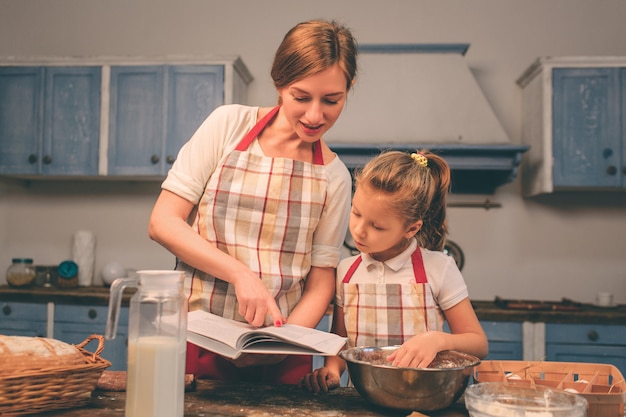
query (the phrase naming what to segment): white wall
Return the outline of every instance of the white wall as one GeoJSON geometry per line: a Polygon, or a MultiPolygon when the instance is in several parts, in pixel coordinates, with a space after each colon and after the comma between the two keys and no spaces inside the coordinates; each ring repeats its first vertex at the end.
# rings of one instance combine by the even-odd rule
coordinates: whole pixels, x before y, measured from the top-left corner
{"type": "MultiPolygon", "coordinates": [[[[299,21],[318,17],[335,18],[351,26],[360,43],[470,43],[466,60],[513,143],[519,143],[521,126],[520,90],[515,81],[539,55],[626,55],[626,3],[622,0],[473,0],[367,0],[306,2],[289,0],[243,1],[183,0],[132,0],[76,1],[0,0],[0,59],[13,56],[240,55],[255,78],[249,89],[249,103],[270,106],[276,99],[268,74],[273,54],[285,31],[299,21]]],[[[597,291],[614,291],[617,302],[626,303],[626,195],[579,193],[528,200],[520,197],[519,180],[499,189],[490,199],[503,205],[496,209],[450,208],[451,239],[461,245],[467,258],[464,273],[473,299],[491,299],[495,296],[555,300],[565,297],[589,303],[597,291]]],[[[0,276],[14,256],[33,256],[37,264],[55,264],[71,255],[71,234],[78,229],[91,229],[98,235],[96,270],[112,259],[134,268],[172,268],[173,256],[146,238],[147,219],[160,184],[53,182],[0,182],[0,276]]]]}

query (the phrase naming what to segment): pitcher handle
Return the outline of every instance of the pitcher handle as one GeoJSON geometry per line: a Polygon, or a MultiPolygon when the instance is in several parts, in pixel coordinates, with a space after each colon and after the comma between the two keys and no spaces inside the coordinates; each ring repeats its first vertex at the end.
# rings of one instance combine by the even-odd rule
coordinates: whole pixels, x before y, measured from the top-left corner
{"type": "Polygon", "coordinates": [[[108,315],[105,333],[105,338],[108,340],[114,339],[116,335],[118,324],[122,298],[124,289],[128,287],[138,287],[139,281],[137,277],[127,277],[125,278],[118,278],[111,284],[108,311],[108,315]]]}

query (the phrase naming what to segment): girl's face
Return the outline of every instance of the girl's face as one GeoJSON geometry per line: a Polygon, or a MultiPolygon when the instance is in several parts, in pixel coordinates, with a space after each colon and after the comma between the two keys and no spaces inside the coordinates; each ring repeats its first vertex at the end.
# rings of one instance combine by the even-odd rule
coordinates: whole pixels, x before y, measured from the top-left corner
{"type": "Polygon", "coordinates": [[[323,134],[332,127],[343,110],[347,94],[345,76],[338,64],[327,69],[278,90],[282,100],[282,110],[289,124],[295,132],[295,136],[304,141],[312,143],[321,138],[323,134]]]}
{"type": "Polygon", "coordinates": [[[422,221],[407,225],[405,219],[396,214],[388,202],[385,194],[374,190],[369,185],[358,185],[353,197],[349,225],[350,231],[355,244],[359,251],[366,253],[379,261],[385,261],[396,256],[406,249],[410,238],[414,236],[421,227],[422,221]]]}

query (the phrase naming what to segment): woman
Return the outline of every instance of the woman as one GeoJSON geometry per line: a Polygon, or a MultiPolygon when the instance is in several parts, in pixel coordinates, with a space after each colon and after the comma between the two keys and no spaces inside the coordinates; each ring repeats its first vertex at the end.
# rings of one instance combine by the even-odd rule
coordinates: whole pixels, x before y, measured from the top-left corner
{"type": "MultiPolygon", "coordinates": [[[[346,229],[350,203],[351,181],[348,170],[322,139],[341,114],[356,73],[356,42],[348,29],[334,22],[317,20],[299,23],[286,34],[276,53],[271,73],[278,95],[278,107],[268,108],[228,105],[216,109],[181,150],[165,181],[150,218],[149,235],[178,257],[178,269],[185,270],[190,309],[201,308],[224,317],[247,322],[254,326],[292,324],[314,328],[324,314],[334,294],[335,271],[346,229]]],[[[312,368],[309,356],[245,355],[233,362],[188,344],[187,371],[199,377],[252,380],[294,384],[312,368]]]]}

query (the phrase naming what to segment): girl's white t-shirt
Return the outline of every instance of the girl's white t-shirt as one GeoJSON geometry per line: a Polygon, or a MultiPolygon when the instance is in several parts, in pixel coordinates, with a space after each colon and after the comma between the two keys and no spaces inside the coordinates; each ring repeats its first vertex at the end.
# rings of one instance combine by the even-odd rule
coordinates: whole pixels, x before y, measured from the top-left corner
{"type": "MultiPolygon", "coordinates": [[[[468,296],[468,290],[462,275],[453,258],[441,252],[419,248],[421,251],[428,282],[436,302],[443,311],[453,307],[468,296]]],[[[417,241],[413,239],[407,249],[397,256],[384,262],[377,261],[367,254],[361,254],[363,260],[350,279],[350,283],[401,284],[409,284],[415,281],[411,256],[417,248],[417,241]]],[[[342,260],[337,269],[336,295],[335,302],[337,306],[343,307],[343,287],[342,282],[348,270],[359,254],[342,260]]]]}

